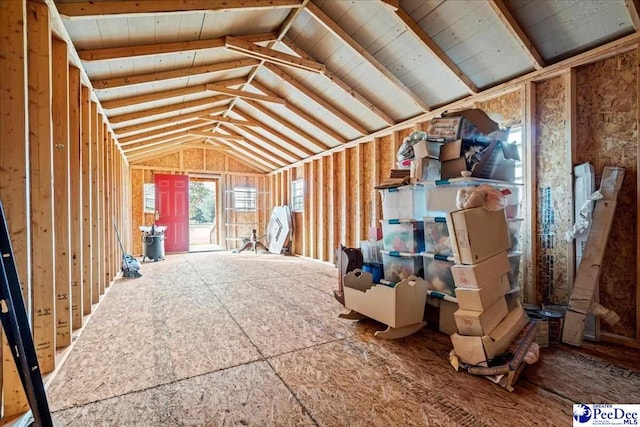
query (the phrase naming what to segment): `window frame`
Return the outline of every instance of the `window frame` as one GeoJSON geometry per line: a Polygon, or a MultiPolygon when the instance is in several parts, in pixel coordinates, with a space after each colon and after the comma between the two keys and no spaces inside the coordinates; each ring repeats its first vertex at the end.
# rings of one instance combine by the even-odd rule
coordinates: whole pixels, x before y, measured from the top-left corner
{"type": "Polygon", "coordinates": [[[298,179],[291,182],[291,208],[292,212],[304,212],[304,179],[298,179]],[[299,188],[296,187],[299,185],[299,188]]]}
{"type": "Polygon", "coordinates": [[[257,193],[256,188],[252,187],[234,187],[233,194],[233,205],[235,210],[239,212],[257,212],[257,193]]]}

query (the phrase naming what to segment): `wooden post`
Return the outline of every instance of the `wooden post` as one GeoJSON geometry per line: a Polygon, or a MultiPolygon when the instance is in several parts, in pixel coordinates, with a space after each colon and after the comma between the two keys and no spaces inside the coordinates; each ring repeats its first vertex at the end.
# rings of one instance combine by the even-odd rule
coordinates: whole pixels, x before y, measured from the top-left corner
{"type": "Polygon", "coordinates": [[[325,179],[324,166],[324,156],[314,161],[316,168],[316,189],[315,200],[316,202],[314,211],[315,215],[316,231],[315,237],[316,257],[319,260],[324,260],[323,250],[324,242],[326,238],[323,233],[324,227],[324,220],[323,222],[325,205],[324,200],[325,179]]]}
{"type": "Polygon", "coordinates": [[[95,274],[93,270],[94,266],[93,259],[93,241],[92,237],[93,229],[93,217],[92,208],[93,204],[92,191],[92,176],[93,172],[92,163],[92,140],[91,135],[92,125],[92,105],[88,87],[82,85],[81,92],[81,132],[82,154],[82,235],[83,251],[82,249],[83,265],[83,278],[82,282],[83,292],[83,300],[82,307],[83,315],[89,315],[92,310],[92,289],[94,281],[93,275],[95,274]]]}
{"type": "Polygon", "coordinates": [[[99,256],[98,259],[100,272],[99,279],[99,292],[102,296],[105,291],[106,268],[107,264],[105,259],[106,255],[105,234],[105,199],[105,182],[106,178],[104,170],[105,162],[104,156],[105,152],[104,133],[104,116],[99,113],[97,122],[98,144],[98,179],[97,183],[98,187],[98,234],[99,238],[98,243],[99,256]]]}
{"type": "Polygon", "coordinates": [[[318,185],[317,172],[318,168],[315,160],[312,160],[309,164],[309,228],[309,257],[313,258],[317,258],[317,197],[318,185]]]}
{"type": "MultiPolygon", "coordinates": [[[[567,202],[569,210],[570,228],[575,221],[574,214],[574,175],[573,171],[574,161],[577,157],[577,107],[576,76],[575,69],[570,68],[565,75],[565,82],[566,94],[565,98],[567,119],[566,117],[567,157],[568,182],[567,186],[568,192],[568,198],[567,202]]],[[[573,286],[576,270],[575,259],[575,240],[571,240],[567,245],[568,252],[567,257],[567,275],[568,291],[570,295],[573,286]]]]}
{"type": "Polygon", "coordinates": [[[311,252],[310,248],[311,246],[311,234],[310,230],[311,226],[311,204],[310,200],[312,195],[311,190],[312,185],[311,182],[312,178],[310,173],[311,169],[311,164],[307,162],[303,164],[303,170],[304,182],[303,186],[304,192],[304,222],[303,229],[303,256],[309,257],[311,252]]]}
{"type": "Polygon", "coordinates": [[[366,201],[365,190],[365,158],[364,154],[365,148],[365,144],[358,144],[355,151],[357,165],[356,170],[355,182],[351,184],[356,186],[356,198],[354,202],[357,206],[355,210],[356,221],[355,234],[354,238],[356,247],[359,247],[359,243],[366,234],[365,233],[367,222],[365,215],[366,210],[365,205],[366,201]]]}
{"type": "Polygon", "coordinates": [[[357,184],[354,180],[357,172],[357,147],[353,147],[345,150],[344,177],[345,177],[344,202],[344,212],[343,212],[346,230],[345,231],[345,244],[349,247],[355,247],[355,241],[357,233],[356,228],[358,219],[356,218],[358,210],[357,205],[357,184]]]}
{"type": "Polygon", "coordinates": [[[103,165],[102,169],[103,173],[103,179],[102,183],[103,189],[103,204],[102,208],[103,214],[103,238],[102,245],[104,249],[104,259],[105,267],[104,271],[105,289],[111,284],[111,268],[112,264],[111,259],[111,243],[110,239],[111,235],[110,228],[111,222],[109,214],[111,201],[110,198],[111,174],[110,167],[110,140],[106,122],[102,121],[102,128],[103,156],[102,154],[103,165]]]}
{"type": "Polygon", "coordinates": [[[526,303],[537,304],[536,268],[537,264],[537,175],[536,161],[537,157],[536,132],[536,100],[535,83],[529,82],[524,84],[522,100],[523,104],[522,110],[524,111],[523,141],[525,149],[525,182],[530,185],[525,185],[525,200],[527,212],[526,219],[526,236],[530,236],[526,240],[525,252],[526,266],[526,274],[523,281],[524,291],[523,298],[526,303]]]}
{"type": "Polygon", "coordinates": [[[100,268],[99,257],[100,237],[98,232],[99,228],[99,204],[98,181],[99,177],[98,164],[98,121],[97,104],[91,101],[91,131],[90,133],[91,139],[90,143],[91,147],[90,161],[91,159],[91,188],[92,208],[91,206],[92,220],[91,222],[92,228],[91,236],[92,240],[91,248],[92,252],[92,274],[91,301],[93,305],[99,302],[100,290],[100,276],[101,272],[100,268]]]}
{"type": "Polygon", "coordinates": [[[40,368],[43,374],[53,371],[55,367],[55,274],[53,200],[53,154],[51,104],[52,95],[51,78],[51,37],[49,11],[46,4],[29,2],[27,18],[28,32],[28,49],[30,155],[31,176],[30,189],[31,201],[32,251],[33,311],[33,335],[40,368]]]}
{"type": "Polygon", "coordinates": [[[340,243],[348,247],[349,246],[348,235],[349,220],[348,209],[348,183],[347,185],[349,163],[348,148],[338,154],[340,157],[340,162],[339,177],[340,187],[337,196],[340,206],[340,216],[339,220],[341,225],[340,232],[340,243]]]}
{"type": "Polygon", "coordinates": [[[322,237],[322,249],[323,247],[322,259],[325,261],[331,262],[332,258],[331,242],[330,217],[330,208],[332,204],[333,193],[330,191],[331,179],[331,156],[323,156],[322,159],[323,179],[321,184],[322,186],[322,191],[323,199],[321,211],[323,228],[321,233],[322,237]]]}
{"type": "MultiPolygon", "coordinates": [[[[27,313],[31,315],[31,235],[29,184],[29,108],[27,95],[27,58],[26,41],[27,37],[26,0],[2,2],[0,16],[0,86],[0,196],[2,200],[11,237],[13,251],[27,313]]],[[[6,417],[21,413],[29,408],[18,373],[4,334],[2,334],[2,364],[3,412],[6,417]]]]}
{"type": "Polygon", "coordinates": [[[80,73],[78,68],[71,66],[69,70],[69,124],[70,164],[70,204],[70,214],[71,218],[70,233],[71,277],[72,295],[71,299],[72,317],[72,328],[77,329],[81,327],[83,322],[83,230],[82,224],[83,220],[83,191],[82,182],[83,166],[82,162],[81,119],[80,73]]]}
{"type": "Polygon", "coordinates": [[[54,159],[54,208],[55,264],[56,268],[55,279],[56,305],[55,309],[56,327],[56,348],[62,348],[71,344],[71,264],[69,255],[70,251],[70,194],[69,163],[70,159],[69,144],[69,108],[68,61],[67,46],[65,42],[54,39],[52,43],[52,100],[54,159]]]}
{"type": "Polygon", "coordinates": [[[380,142],[379,138],[374,138],[371,144],[373,144],[372,157],[372,162],[371,166],[373,170],[371,175],[372,179],[371,185],[372,191],[372,217],[375,226],[379,226],[379,221],[382,217],[382,204],[379,202],[380,198],[377,190],[373,189],[379,184],[380,174],[380,142]]]}

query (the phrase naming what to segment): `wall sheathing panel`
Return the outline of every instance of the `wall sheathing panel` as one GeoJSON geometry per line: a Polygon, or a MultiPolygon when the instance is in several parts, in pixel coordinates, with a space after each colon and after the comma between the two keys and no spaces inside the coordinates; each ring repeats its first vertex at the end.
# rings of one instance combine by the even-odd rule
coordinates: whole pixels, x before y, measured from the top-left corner
{"type": "Polygon", "coordinates": [[[602,332],[610,332],[629,337],[636,337],[636,303],[637,279],[635,262],[637,255],[637,231],[636,227],[637,197],[638,104],[637,99],[637,62],[636,51],[631,51],[576,69],[577,87],[577,121],[578,133],[576,154],[578,163],[589,162],[594,165],[597,188],[600,182],[602,171],[605,166],[620,166],[625,168],[624,181],[617,200],[616,214],[606,249],[600,280],[600,304],[616,312],[621,318],[621,322],[612,329],[602,321],[602,332]]]}
{"type": "Polygon", "coordinates": [[[571,172],[567,171],[568,157],[566,123],[567,122],[565,79],[562,76],[536,84],[536,132],[537,154],[536,164],[537,174],[537,231],[535,237],[537,244],[537,261],[536,278],[538,303],[567,304],[569,293],[568,274],[569,250],[570,246],[563,236],[570,229],[572,204],[570,196],[570,182],[567,178],[571,172]]]}

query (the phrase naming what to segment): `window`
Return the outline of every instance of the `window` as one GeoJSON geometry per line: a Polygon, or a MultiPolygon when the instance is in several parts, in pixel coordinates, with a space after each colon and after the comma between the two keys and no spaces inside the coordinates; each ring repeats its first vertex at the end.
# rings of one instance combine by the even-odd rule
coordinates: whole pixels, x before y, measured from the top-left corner
{"type": "Polygon", "coordinates": [[[295,212],[302,212],[304,209],[304,184],[303,180],[296,180],[292,181],[291,188],[292,210],[295,212]]]}
{"type": "Polygon", "coordinates": [[[522,127],[519,125],[515,125],[510,128],[508,136],[507,142],[515,144],[518,148],[518,152],[520,161],[516,161],[515,166],[515,182],[520,183],[524,183],[524,171],[523,162],[524,156],[522,136],[522,127]]]}
{"type": "Polygon", "coordinates": [[[236,187],[234,190],[234,206],[236,211],[251,212],[256,211],[256,188],[240,187],[236,187]]]}
{"type": "Polygon", "coordinates": [[[155,213],[155,183],[143,183],[143,203],[144,213],[155,213]]]}

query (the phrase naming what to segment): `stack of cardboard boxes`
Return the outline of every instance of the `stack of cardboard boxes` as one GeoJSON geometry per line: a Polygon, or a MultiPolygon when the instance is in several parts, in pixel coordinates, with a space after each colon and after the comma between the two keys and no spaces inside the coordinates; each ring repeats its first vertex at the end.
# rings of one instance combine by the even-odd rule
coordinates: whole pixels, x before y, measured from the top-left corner
{"type": "Polygon", "coordinates": [[[529,319],[517,300],[509,303],[505,297],[510,288],[508,277],[510,267],[507,251],[511,245],[507,221],[503,210],[492,212],[480,207],[455,211],[448,214],[447,220],[454,256],[456,263],[451,269],[456,287],[455,292],[459,308],[454,315],[458,332],[451,336],[455,352],[463,363],[474,366],[488,366],[491,361],[504,352],[528,323],[529,319]]]}

